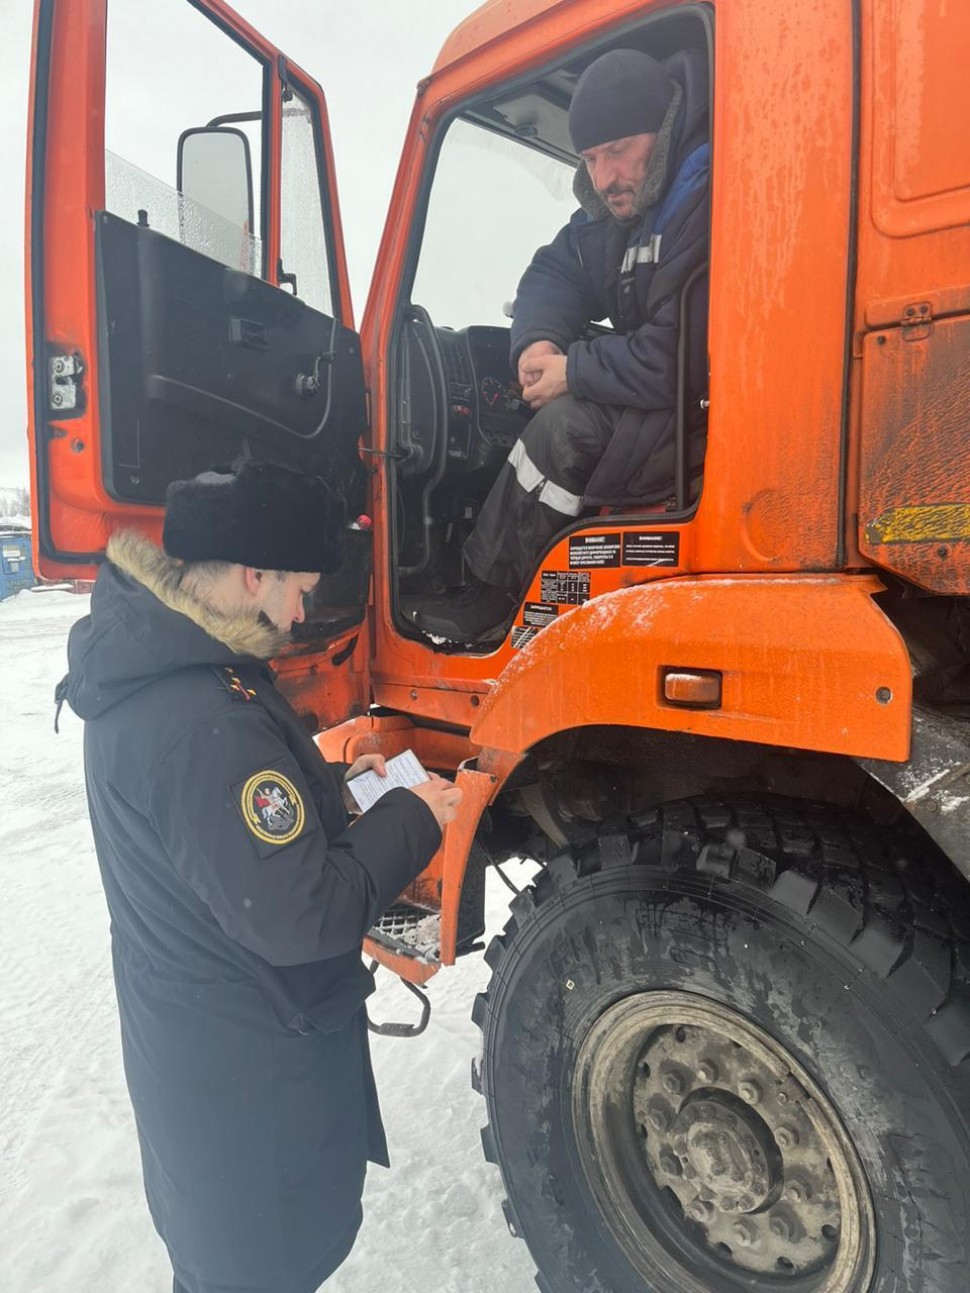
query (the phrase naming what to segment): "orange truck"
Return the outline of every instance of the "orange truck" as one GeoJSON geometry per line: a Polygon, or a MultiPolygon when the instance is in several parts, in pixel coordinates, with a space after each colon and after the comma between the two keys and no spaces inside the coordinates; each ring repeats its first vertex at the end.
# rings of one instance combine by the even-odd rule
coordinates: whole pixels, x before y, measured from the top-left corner
{"type": "Polygon", "coordinates": [[[472,1011],[484,1038],[472,1078],[486,1100],[485,1154],[502,1169],[509,1226],[529,1244],[542,1290],[670,1293],[965,1293],[970,1267],[970,667],[970,421],[970,134],[964,127],[970,5],[952,0],[490,0],[456,29],[418,90],[362,327],[354,331],[325,104],[318,84],[220,0],[37,0],[28,166],[28,377],[38,573],[51,578],[91,577],[115,528],[134,525],[157,538],[166,483],[251,453],[325,475],[345,509],[344,566],[323,581],[303,639],[278,664],[280,682],[331,758],[408,749],[464,787],[463,808],[431,866],[371,933],[367,951],[416,987],[481,944],[486,869],[518,855],[538,862],[535,882],[512,898],[508,927],[484,952],[494,977],[472,1011]],[[513,382],[505,305],[533,251],[569,219],[574,167],[565,116],[579,72],[611,47],[707,58],[711,137],[707,448],[699,491],[680,462],[664,506],[582,514],[546,549],[500,644],[455,646],[422,636],[400,609],[453,583],[460,543],[528,416],[513,382]]]}

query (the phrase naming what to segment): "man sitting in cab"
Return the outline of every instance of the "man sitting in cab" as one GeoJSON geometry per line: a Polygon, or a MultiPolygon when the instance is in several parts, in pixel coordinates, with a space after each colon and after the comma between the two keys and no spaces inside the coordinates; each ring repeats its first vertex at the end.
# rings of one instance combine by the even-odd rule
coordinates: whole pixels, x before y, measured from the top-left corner
{"type": "MultiPolygon", "coordinates": [[[[538,250],[520,282],[513,310],[510,357],[534,416],[512,450],[484,504],[462,552],[470,578],[461,589],[439,598],[405,600],[405,614],[425,632],[455,642],[476,642],[501,636],[542,554],[554,536],[586,512],[606,505],[633,508],[669,498],[674,480],[677,361],[682,292],[696,270],[707,262],[709,169],[707,61],[699,51],[681,51],[662,63],[640,51],[620,48],[600,56],[578,78],[567,123],[580,162],[573,185],[580,208],[550,244],[538,250]],[[589,323],[609,318],[613,330],[587,336],[589,323]]],[[[688,383],[689,467],[696,473],[703,459],[705,422],[701,401],[706,391],[706,276],[700,276],[689,296],[688,383]]]]}

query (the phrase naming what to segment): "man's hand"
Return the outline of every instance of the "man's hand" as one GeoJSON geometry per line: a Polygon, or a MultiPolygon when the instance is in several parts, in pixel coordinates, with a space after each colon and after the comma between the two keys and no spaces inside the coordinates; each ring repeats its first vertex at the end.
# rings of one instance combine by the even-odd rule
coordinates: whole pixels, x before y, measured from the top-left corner
{"type": "Polygon", "coordinates": [[[536,359],[552,355],[561,355],[562,351],[556,344],[545,340],[534,342],[525,348],[520,354],[517,367],[518,383],[524,388],[530,385],[541,376],[541,371],[535,367],[532,361],[536,359]]]}
{"type": "Polygon", "coordinates": [[[410,791],[425,802],[431,810],[440,828],[444,828],[447,824],[455,819],[463,793],[457,786],[436,774],[430,773],[428,781],[410,787],[410,791]]]}
{"type": "Polygon", "coordinates": [[[361,811],[360,806],[354,798],[346,783],[365,772],[371,770],[381,777],[386,777],[386,768],[385,757],[378,753],[360,755],[349,768],[345,774],[342,795],[344,806],[351,815],[359,815],[361,811]]]}
{"type": "Polygon", "coordinates": [[[523,385],[523,398],[533,410],[538,410],[553,400],[568,393],[566,378],[567,359],[565,355],[558,353],[532,357],[529,361],[530,371],[530,382],[523,385]]]}
{"type": "Polygon", "coordinates": [[[344,781],[348,782],[366,771],[372,770],[379,776],[386,777],[386,765],[384,755],[377,753],[360,755],[345,773],[344,781]]]}

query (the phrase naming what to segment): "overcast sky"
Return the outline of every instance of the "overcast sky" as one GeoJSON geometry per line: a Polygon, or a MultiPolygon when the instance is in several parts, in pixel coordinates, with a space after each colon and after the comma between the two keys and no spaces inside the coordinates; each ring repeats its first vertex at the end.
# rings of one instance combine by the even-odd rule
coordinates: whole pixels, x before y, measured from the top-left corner
{"type": "MultiPolygon", "coordinates": [[[[236,9],[323,85],[328,102],[357,324],[360,319],[417,81],[429,72],[448,32],[479,5],[475,0],[237,0],[236,9]]],[[[0,206],[0,486],[21,483],[28,478],[23,320],[23,197],[32,0],[0,0],[0,94],[4,127],[0,134],[0,163],[5,201],[0,206]]],[[[154,6],[164,7],[163,0],[144,0],[154,6]]]]}

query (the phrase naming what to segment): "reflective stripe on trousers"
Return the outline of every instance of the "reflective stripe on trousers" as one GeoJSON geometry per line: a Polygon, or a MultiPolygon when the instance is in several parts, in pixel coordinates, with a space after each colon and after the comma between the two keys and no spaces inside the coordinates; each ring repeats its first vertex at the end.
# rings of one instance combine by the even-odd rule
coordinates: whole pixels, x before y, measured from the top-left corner
{"type": "Polygon", "coordinates": [[[583,506],[582,496],[573,493],[547,479],[529,457],[521,438],[510,452],[508,460],[515,472],[516,479],[521,488],[530,494],[538,489],[538,501],[565,515],[573,517],[579,516],[583,506]]]}

